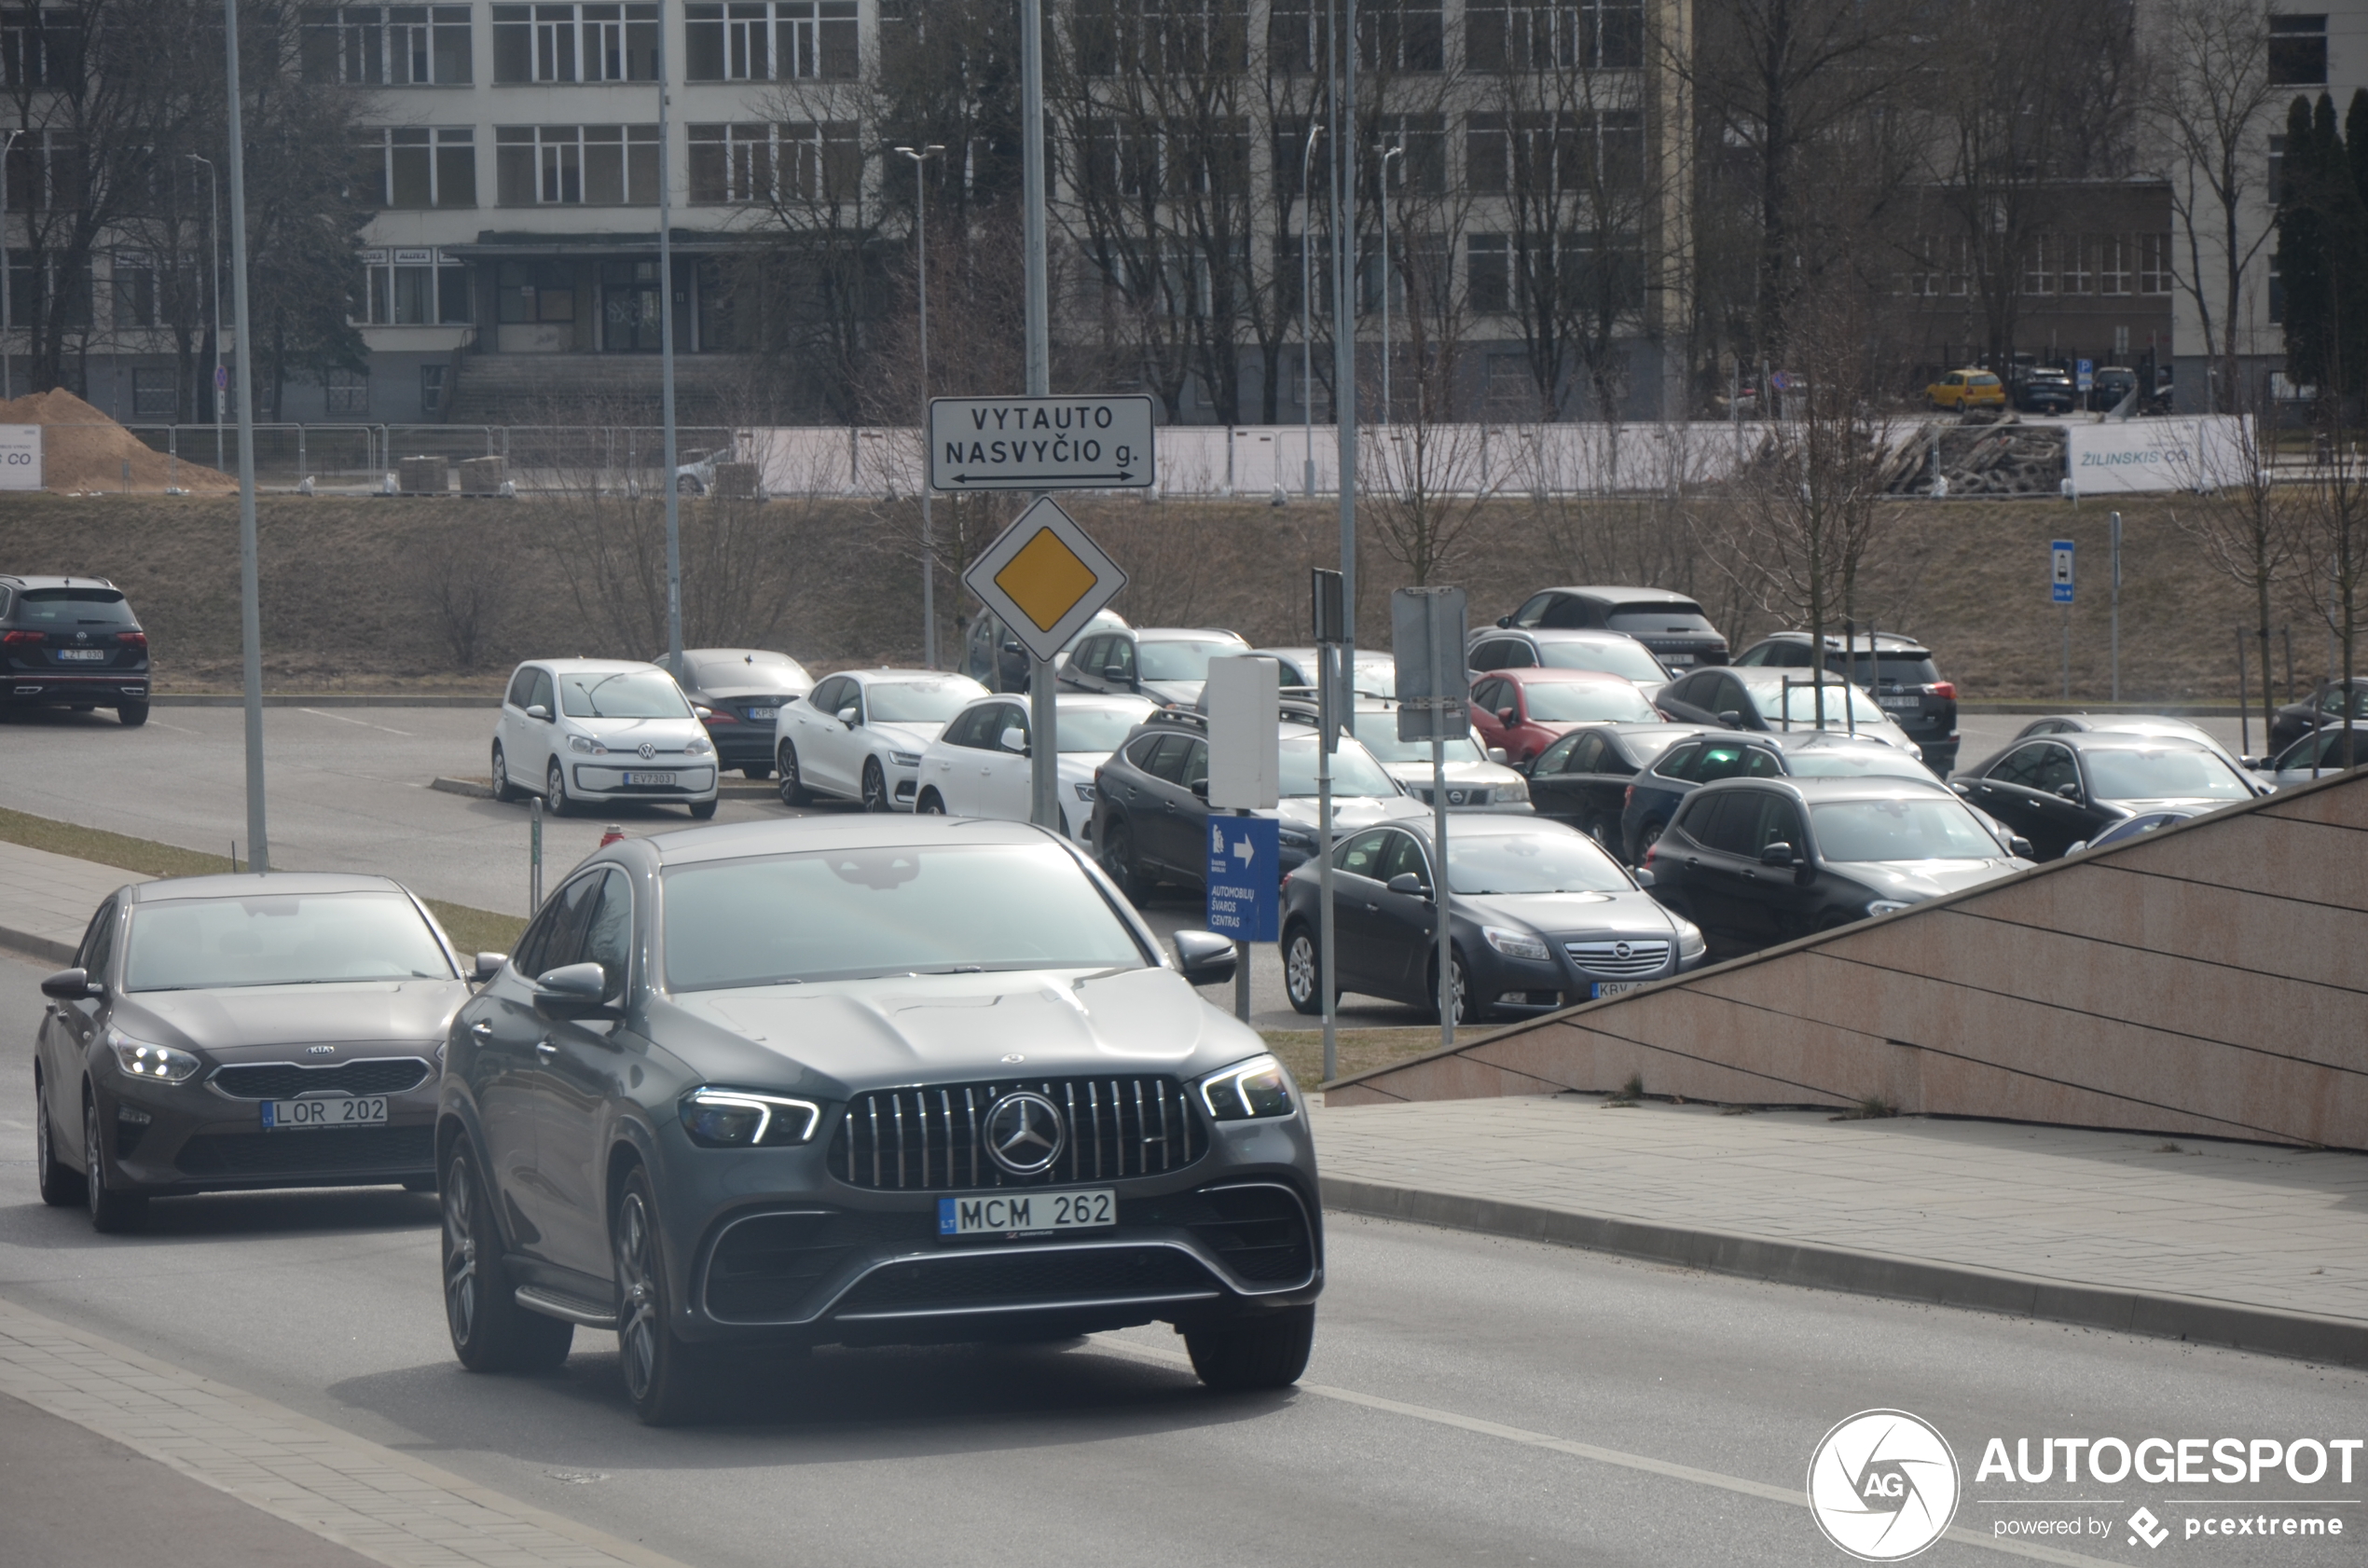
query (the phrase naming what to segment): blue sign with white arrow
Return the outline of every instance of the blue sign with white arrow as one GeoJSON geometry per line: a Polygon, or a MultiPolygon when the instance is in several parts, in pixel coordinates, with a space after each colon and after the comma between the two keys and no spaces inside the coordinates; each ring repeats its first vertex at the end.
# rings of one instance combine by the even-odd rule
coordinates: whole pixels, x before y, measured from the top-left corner
{"type": "Polygon", "coordinates": [[[1210,815],[1207,820],[1206,929],[1240,942],[1259,942],[1274,941],[1279,933],[1280,884],[1278,822],[1273,818],[1210,815]]]}

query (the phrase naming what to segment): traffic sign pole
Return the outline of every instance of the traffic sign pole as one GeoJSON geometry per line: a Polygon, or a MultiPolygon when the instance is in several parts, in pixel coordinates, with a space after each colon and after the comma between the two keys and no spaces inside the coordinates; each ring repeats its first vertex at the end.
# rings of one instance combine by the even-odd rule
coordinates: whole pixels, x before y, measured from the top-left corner
{"type": "Polygon", "coordinates": [[[2070,703],[2071,608],[2074,601],[2075,581],[2075,542],[2068,540],[2055,540],[2051,545],[2051,600],[2062,608],[2062,694],[2064,702],[2070,703]]]}

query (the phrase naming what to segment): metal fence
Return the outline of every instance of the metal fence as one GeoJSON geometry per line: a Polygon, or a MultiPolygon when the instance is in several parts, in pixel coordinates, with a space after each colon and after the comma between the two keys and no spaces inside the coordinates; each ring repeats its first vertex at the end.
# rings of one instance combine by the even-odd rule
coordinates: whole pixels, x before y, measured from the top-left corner
{"type": "MultiPolygon", "coordinates": [[[[501,455],[522,488],[556,488],[646,479],[653,483],[663,465],[663,430],[657,427],[323,423],[255,425],[255,466],[258,484],[284,489],[310,476],[329,487],[374,486],[406,457],[440,456],[455,461],[501,455]]],[[[239,433],[235,426],[133,424],[124,427],[151,449],[235,474],[239,461],[239,433]]],[[[733,446],[736,433],[727,427],[678,427],[678,461],[688,462],[733,446]]]]}

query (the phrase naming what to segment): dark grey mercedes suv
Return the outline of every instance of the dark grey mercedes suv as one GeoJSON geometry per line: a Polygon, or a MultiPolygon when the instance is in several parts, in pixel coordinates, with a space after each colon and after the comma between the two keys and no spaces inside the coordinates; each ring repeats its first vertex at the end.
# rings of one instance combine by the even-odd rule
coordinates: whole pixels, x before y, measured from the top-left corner
{"type": "Polygon", "coordinates": [[[1201,1379],[1220,1389],[1287,1385],[1304,1369],[1323,1275],[1318,1190],[1310,1128],[1295,1084],[1256,1035],[1193,992],[1232,973],[1232,947],[1208,933],[1180,933],[1174,960],[1098,868],[1064,840],[1024,824],[874,814],[705,828],[613,844],[579,866],[543,906],[509,963],[453,1020],[436,1136],[444,1206],[443,1289],[456,1354],[477,1371],[548,1367],[564,1358],[576,1325],[616,1331],[627,1392],[645,1421],[695,1419],[732,1366],[761,1347],[1053,1339],[1163,1320],[1180,1329],[1201,1379]]]}

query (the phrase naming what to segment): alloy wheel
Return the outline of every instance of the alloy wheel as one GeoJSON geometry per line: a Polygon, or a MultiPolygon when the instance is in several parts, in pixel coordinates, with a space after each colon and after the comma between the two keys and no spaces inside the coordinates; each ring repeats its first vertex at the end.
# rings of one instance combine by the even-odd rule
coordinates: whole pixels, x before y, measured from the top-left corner
{"type": "Polygon", "coordinates": [[[864,811],[883,814],[890,809],[884,772],[876,759],[866,762],[862,777],[861,802],[864,811]]]}
{"type": "Polygon", "coordinates": [[[628,1190],[619,1204],[615,1244],[620,1298],[617,1330],[621,1360],[629,1393],[637,1402],[647,1399],[657,1374],[660,1356],[656,1241],[640,1190],[628,1190]]]}
{"type": "Polygon", "coordinates": [[[553,816],[568,816],[571,808],[566,789],[563,767],[555,759],[550,764],[546,777],[546,800],[553,816]]]}
{"type": "Polygon", "coordinates": [[[1302,1013],[1320,1011],[1318,956],[1313,937],[1302,928],[1294,930],[1285,953],[1287,993],[1295,1009],[1302,1013]]]}
{"type": "Polygon", "coordinates": [[[475,1330],[480,1286],[475,1247],[474,1176],[466,1161],[455,1159],[446,1174],[442,1203],[445,1249],[444,1287],[449,1327],[456,1341],[468,1341],[475,1330]]]}

